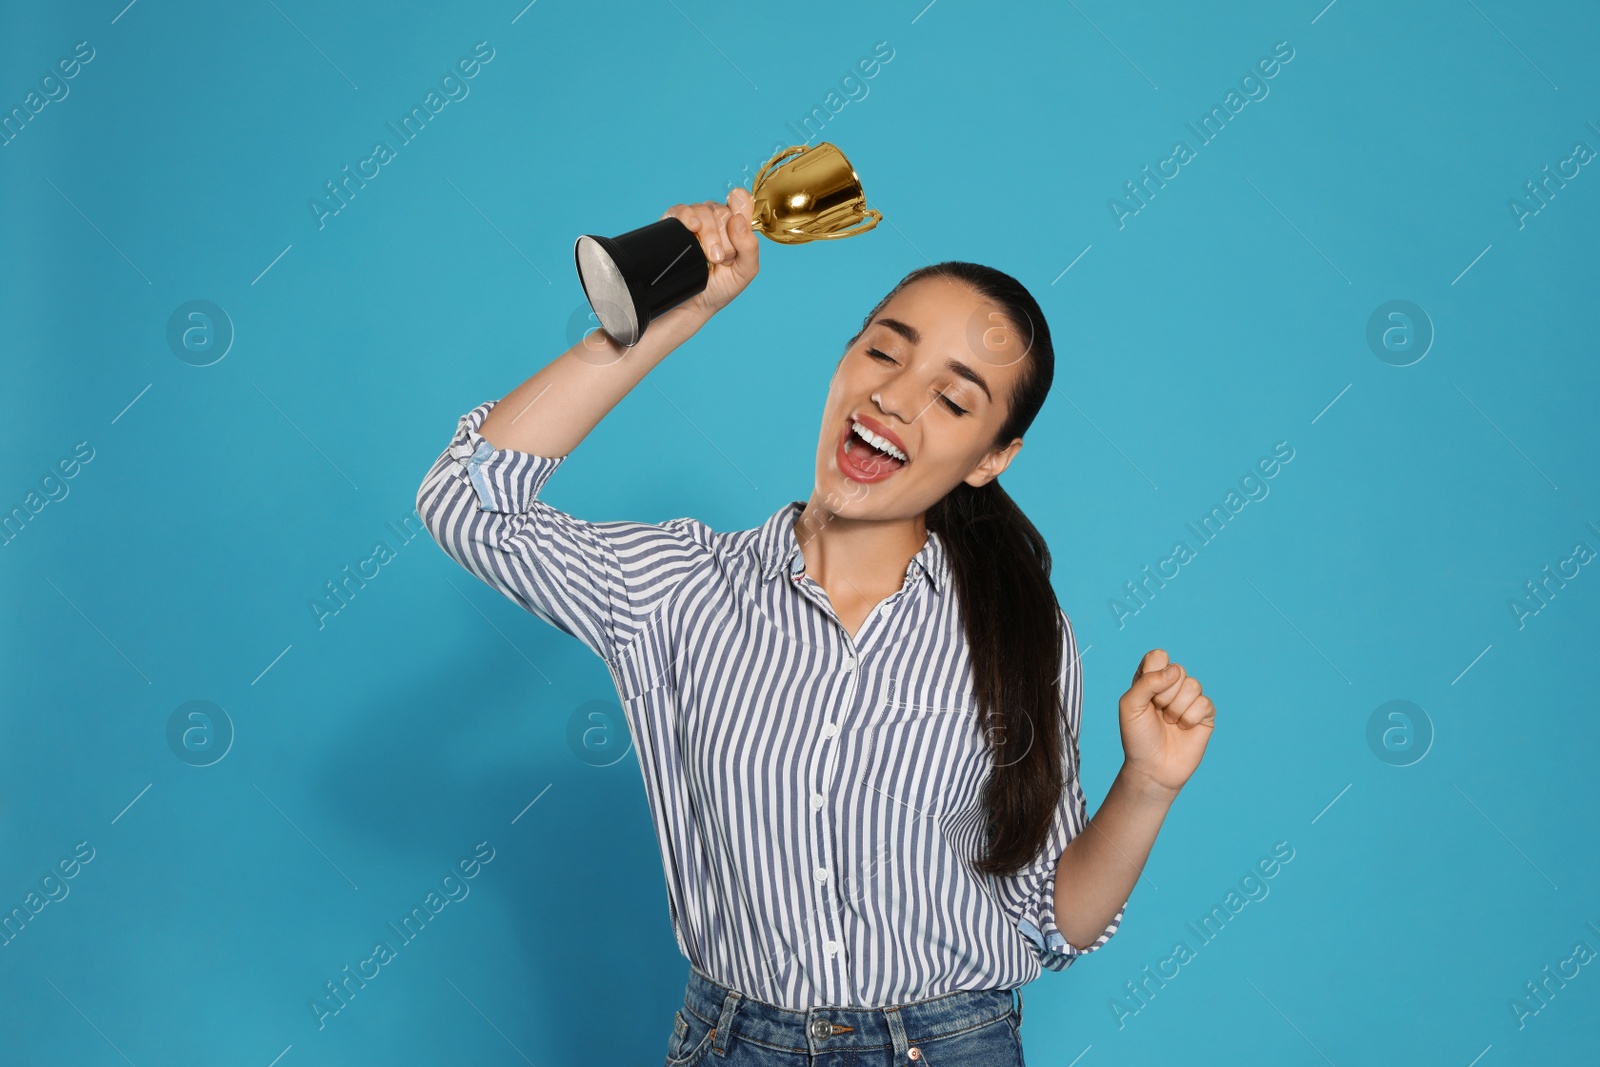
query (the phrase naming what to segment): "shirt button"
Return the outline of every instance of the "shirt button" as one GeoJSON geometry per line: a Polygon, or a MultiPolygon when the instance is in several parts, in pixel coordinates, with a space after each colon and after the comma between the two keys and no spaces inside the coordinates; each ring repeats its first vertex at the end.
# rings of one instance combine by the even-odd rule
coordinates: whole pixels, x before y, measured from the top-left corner
{"type": "Polygon", "coordinates": [[[823,882],[827,880],[829,871],[825,868],[817,868],[815,871],[815,877],[819,882],[823,882]]]}
{"type": "Polygon", "coordinates": [[[829,956],[833,956],[837,954],[840,946],[837,941],[831,940],[825,941],[825,950],[829,956]]]}
{"type": "Polygon", "coordinates": [[[825,803],[825,799],[823,795],[819,793],[814,793],[811,798],[811,807],[815,810],[820,810],[825,803]]]}
{"type": "Polygon", "coordinates": [[[822,730],[823,735],[830,738],[834,736],[839,732],[838,724],[830,722],[825,725],[822,730]]]}
{"type": "Polygon", "coordinates": [[[854,658],[847,658],[843,665],[843,671],[847,673],[853,671],[856,665],[854,658]]]}

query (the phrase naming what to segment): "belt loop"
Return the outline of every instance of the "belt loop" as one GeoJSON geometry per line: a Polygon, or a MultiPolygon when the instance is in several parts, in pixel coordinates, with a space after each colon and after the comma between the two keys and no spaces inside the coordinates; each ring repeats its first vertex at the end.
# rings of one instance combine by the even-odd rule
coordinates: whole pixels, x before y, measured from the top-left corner
{"type": "Polygon", "coordinates": [[[1017,999],[1016,1009],[1018,1018],[1018,1026],[1020,1027],[1022,1021],[1023,1001],[1021,988],[1018,987],[1013,990],[1017,999]]]}
{"type": "Polygon", "coordinates": [[[908,1057],[909,1043],[903,1025],[899,1006],[891,1006],[880,1009],[884,1014],[891,1037],[894,1067],[902,1067],[909,1062],[908,1057]]]}
{"type": "Polygon", "coordinates": [[[712,1049],[720,1056],[726,1057],[727,1051],[731,1046],[732,1022],[742,999],[741,994],[735,990],[729,989],[725,997],[721,1012],[715,1028],[712,1049]]]}

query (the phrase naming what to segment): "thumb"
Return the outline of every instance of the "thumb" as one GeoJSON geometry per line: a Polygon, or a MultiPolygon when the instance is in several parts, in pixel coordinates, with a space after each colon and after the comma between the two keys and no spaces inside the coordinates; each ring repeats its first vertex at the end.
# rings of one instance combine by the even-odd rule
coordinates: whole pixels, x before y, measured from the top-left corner
{"type": "Polygon", "coordinates": [[[753,200],[749,192],[742,187],[736,187],[729,193],[728,204],[733,213],[727,224],[730,239],[734,245],[739,260],[754,263],[759,259],[759,240],[752,225],[753,213],[753,200]]]}
{"type": "Polygon", "coordinates": [[[1178,678],[1179,668],[1175,665],[1170,663],[1160,669],[1147,671],[1141,674],[1136,678],[1123,698],[1125,710],[1139,712],[1151,707],[1154,696],[1168,687],[1178,678]]]}

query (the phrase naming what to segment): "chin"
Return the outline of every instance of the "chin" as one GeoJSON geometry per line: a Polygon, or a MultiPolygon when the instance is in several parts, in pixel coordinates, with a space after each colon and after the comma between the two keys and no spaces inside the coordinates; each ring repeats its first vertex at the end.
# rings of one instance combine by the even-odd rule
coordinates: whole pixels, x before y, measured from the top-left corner
{"type": "Polygon", "coordinates": [[[858,482],[830,466],[822,469],[817,485],[818,493],[824,506],[839,517],[857,519],[873,518],[883,510],[882,506],[889,498],[889,487],[858,482]]]}

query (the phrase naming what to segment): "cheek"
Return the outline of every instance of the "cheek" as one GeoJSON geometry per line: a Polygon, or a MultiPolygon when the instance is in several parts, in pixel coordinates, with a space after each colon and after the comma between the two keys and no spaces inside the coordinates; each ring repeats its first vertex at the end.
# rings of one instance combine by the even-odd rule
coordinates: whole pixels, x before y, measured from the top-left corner
{"type": "Polygon", "coordinates": [[[824,414],[829,415],[833,412],[840,409],[849,390],[849,384],[848,375],[842,370],[837,370],[829,380],[824,402],[824,414]]]}
{"type": "Polygon", "coordinates": [[[939,434],[927,434],[923,448],[924,458],[930,461],[925,465],[924,476],[953,483],[963,480],[990,453],[977,441],[987,439],[987,435],[973,433],[969,427],[958,428],[944,428],[939,434]]]}

